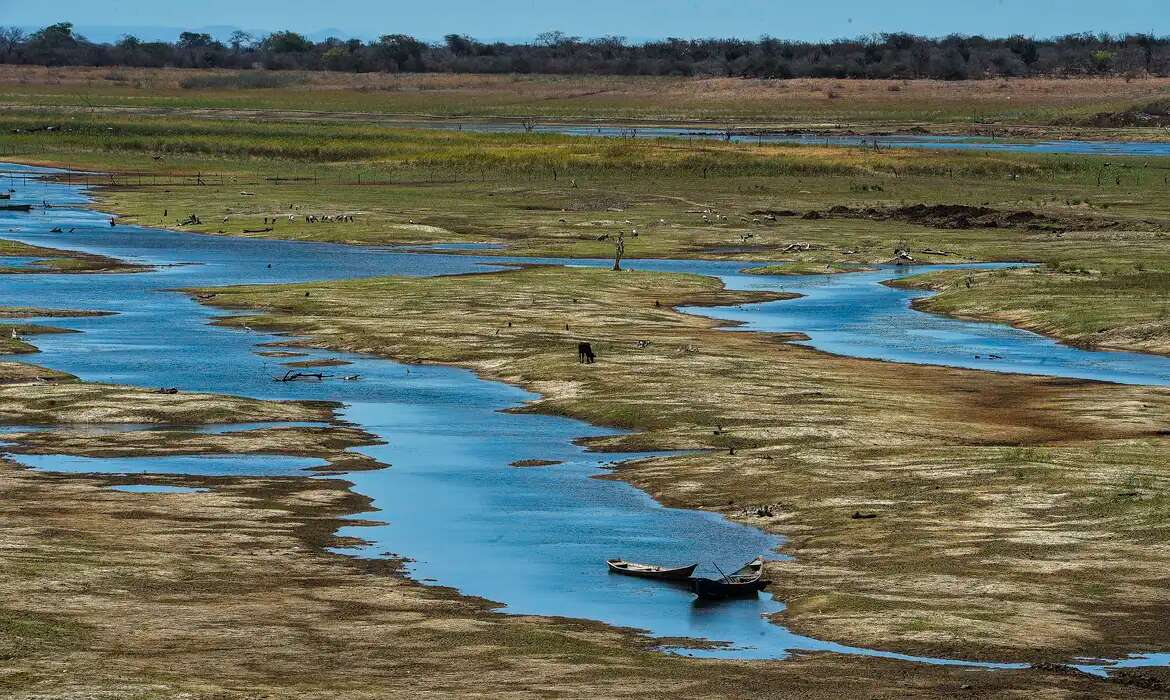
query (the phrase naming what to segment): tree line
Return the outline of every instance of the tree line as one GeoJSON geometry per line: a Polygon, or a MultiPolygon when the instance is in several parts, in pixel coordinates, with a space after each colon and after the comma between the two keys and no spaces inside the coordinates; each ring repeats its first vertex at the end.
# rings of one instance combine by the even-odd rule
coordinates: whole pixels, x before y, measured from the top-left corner
{"type": "Polygon", "coordinates": [[[978,79],[1025,76],[1170,75],[1170,38],[1150,35],[1075,34],[1048,39],[1015,36],[1004,38],[955,35],[933,39],[898,32],[824,42],[789,41],[765,36],[757,40],[725,39],[667,39],[633,44],[618,36],[586,39],[557,32],[545,32],[529,43],[483,42],[466,35],[450,34],[441,42],[429,43],[404,34],[387,34],[373,41],[333,38],[315,42],[293,31],[277,31],[259,38],[238,30],[225,42],[205,33],[183,32],[174,42],[144,41],[129,35],[114,43],[90,42],[65,21],[30,33],[14,27],[0,28],[0,63],[54,66],[117,66],[373,72],[524,73],[592,75],[668,75],[761,78],[978,79]]]}

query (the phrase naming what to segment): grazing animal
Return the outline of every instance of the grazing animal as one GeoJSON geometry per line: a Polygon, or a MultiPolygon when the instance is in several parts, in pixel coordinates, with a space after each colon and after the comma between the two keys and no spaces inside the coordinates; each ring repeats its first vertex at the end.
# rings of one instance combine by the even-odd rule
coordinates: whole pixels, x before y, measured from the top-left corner
{"type": "Polygon", "coordinates": [[[595,362],[596,357],[590,343],[586,342],[582,342],[578,344],[579,363],[591,364],[595,362]]]}

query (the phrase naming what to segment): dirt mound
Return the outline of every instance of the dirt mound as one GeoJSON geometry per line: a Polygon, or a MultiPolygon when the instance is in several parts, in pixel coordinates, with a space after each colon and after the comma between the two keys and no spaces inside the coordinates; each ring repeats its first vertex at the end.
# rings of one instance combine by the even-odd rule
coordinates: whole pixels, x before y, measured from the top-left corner
{"type": "MultiPolygon", "coordinates": [[[[830,218],[844,218],[880,221],[896,221],[942,229],[1016,229],[1059,232],[1116,229],[1128,225],[1121,221],[1086,217],[1074,218],[1064,218],[1028,210],[1000,210],[987,207],[950,204],[931,205],[917,204],[905,206],[853,208],[839,205],[822,212],[812,211],[802,217],[807,219],[830,218]]],[[[1128,222],[1129,227],[1136,225],[1161,229],[1160,224],[1144,222],[1128,222]]]]}
{"type": "Polygon", "coordinates": [[[1116,112],[1103,112],[1080,120],[1064,120],[1067,124],[1071,121],[1072,125],[1106,128],[1151,127],[1163,127],[1170,126],[1170,101],[1162,100],[1116,112]]]}
{"type": "Polygon", "coordinates": [[[799,216],[799,212],[787,209],[777,210],[779,209],[756,209],[750,211],[748,215],[757,216],[792,217],[799,216]]]}

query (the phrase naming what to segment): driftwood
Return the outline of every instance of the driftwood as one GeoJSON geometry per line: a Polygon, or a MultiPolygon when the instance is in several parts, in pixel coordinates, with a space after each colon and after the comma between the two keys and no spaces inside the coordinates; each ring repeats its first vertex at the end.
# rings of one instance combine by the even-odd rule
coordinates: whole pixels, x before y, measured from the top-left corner
{"type": "Polygon", "coordinates": [[[278,377],[273,377],[274,381],[281,382],[290,382],[305,379],[315,379],[322,382],[327,375],[320,373],[308,373],[291,370],[288,370],[285,375],[278,377]]]}
{"type": "Polygon", "coordinates": [[[274,230],[272,227],[268,227],[261,229],[243,229],[242,233],[247,234],[262,233],[271,232],[274,230]]]}

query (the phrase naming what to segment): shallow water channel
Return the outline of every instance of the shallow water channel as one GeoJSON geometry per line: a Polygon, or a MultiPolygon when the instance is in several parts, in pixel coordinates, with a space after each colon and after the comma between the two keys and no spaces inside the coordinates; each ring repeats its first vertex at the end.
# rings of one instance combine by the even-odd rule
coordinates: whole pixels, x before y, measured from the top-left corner
{"type": "MultiPolygon", "coordinates": [[[[586,618],[645,630],[654,636],[695,638],[727,643],[715,648],[673,648],[677,653],[741,659],[783,658],[792,650],[819,650],[949,664],[969,664],[960,660],[927,659],[849,647],[796,635],[764,618],[784,610],[772,597],[698,606],[688,590],[608,574],[603,561],[611,557],[667,563],[701,562],[700,575],[732,569],[762,553],[775,557],[780,538],[706,512],[663,508],[642,492],[620,481],[594,479],[607,463],[646,456],[590,453],[573,441],[612,432],[560,417],[501,412],[536,397],[525,391],[451,367],[406,365],[383,359],[316,350],[299,359],[338,358],[353,362],[341,372],[362,376],[357,382],[277,383],[281,360],[258,355],[256,344],[281,340],[278,336],[208,325],[219,313],[170,290],[181,287],[296,282],[382,275],[430,276],[493,269],[509,259],[273,240],[215,237],[127,226],[108,227],[108,217],[84,209],[84,189],[41,180],[27,180],[13,199],[55,206],[26,213],[0,212],[0,237],[161,266],[149,273],[84,275],[0,275],[2,305],[112,311],[112,316],[44,320],[83,333],[38,336],[35,363],[95,381],[282,399],[334,400],[346,404],[341,417],[384,439],[387,444],[359,449],[392,468],[344,475],[358,492],[372,497],[383,525],[344,528],[370,545],[347,552],[360,557],[403,556],[411,577],[500,602],[506,612],[586,618]],[[508,466],[524,459],[558,460],[562,464],[533,469],[508,466]],[[53,227],[75,230],[68,234],[49,233],[53,227]]],[[[749,323],[748,329],[804,331],[813,347],[864,357],[1170,385],[1170,359],[1127,353],[1096,353],[1060,346],[1040,336],[997,325],[956,321],[912,311],[907,302],[920,293],[887,288],[878,282],[900,273],[892,269],[852,275],[777,278],[740,275],[741,263],[690,261],[630,261],[631,267],[703,273],[723,277],[732,288],[784,289],[805,294],[800,300],[698,311],[749,323]]],[[[251,455],[145,458],[90,458],[20,455],[15,458],[34,468],[82,473],[304,476],[317,460],[251,455]]],[[[1122,665],[1169,664],[1167,656],[1134,656],[1122,665]]],[[[1083,666],[1100,674],[1107,665],[1083,666]]],[[[551,261],[591,265],[603,261],[551,261]]]]}
{"type": "MultiPolygon", "coordinates": [[[[750,144],[777,144],[822,145],[868,148],[907,148],[923,150],[948,150],[1107,156],[1170,156],[1170,142],[1153,141],[999,138],[972,136],[904,133],[861,135],[841,133],[812,133],[779,130],[733,129],[730,134],[720,128],[554,123],[534,125],[533,130],[538,133],[615,138],[710,140],[750,144]]],[[[451,121],[429,120],[401,124],[408,127],[488,133],[525,133],[524,123],[503,121],[451,121]]]]}

